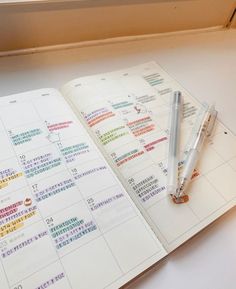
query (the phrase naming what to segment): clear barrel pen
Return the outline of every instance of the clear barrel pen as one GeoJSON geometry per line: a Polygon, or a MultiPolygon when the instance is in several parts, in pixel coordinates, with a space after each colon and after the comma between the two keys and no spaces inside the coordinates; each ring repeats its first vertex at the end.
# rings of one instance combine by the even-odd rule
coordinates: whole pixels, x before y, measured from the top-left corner
{"type": "Polygon", "coordinates": [[[171,117],[170,122],[169,145],[168,162],[167,177],[167,191],[171,196],[175,195],[178,188],[178,171],[179,151],[180,129],[180,125],[182,109],[182,96],[180,91],[175,91],[172,96],[171,103],[171,117]]]}
{"type": "Polygon", "coordinates": [[[211,106],[209,110],[208,110],[204,119],[199,129],[196,133],[191,147],[189,151],[186,159],[184,165],[183,173],[181,177],[180,176],[179,188],[174,197],[175,204],[176,203],[182,203],[188,200],[186,192],[187,188],[192,176],[192,174],[195,168],[200,155],[201,150],[203,146],[205,139],[210,136],[214,127],[215,122],[217,115],[217,111],[216,111],[214,106],[211,106]]]}

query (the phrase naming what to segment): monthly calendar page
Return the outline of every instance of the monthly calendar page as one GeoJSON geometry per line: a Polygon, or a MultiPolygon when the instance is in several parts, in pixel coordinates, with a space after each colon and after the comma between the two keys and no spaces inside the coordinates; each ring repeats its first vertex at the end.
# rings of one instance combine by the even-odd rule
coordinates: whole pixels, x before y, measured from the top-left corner
{"type": "Polygon", "coordinates": [[[194,125],[198,120],[197,115],[201,105],[182,87],[159,66],[155,62],[145,64],[114,72],[80,78],[70,82],[64,86],[62,90],[65,96],[86,124],[88,130],[93,136],[102,151],[135,202],[166,249],[170,251],[174,249],[218,217],[230,208],[235,205],[236,188],[234,184],[236,176],[236,138],[230,131],[217,121],[213,134],[204,148],[197,166],[193,174],[192,181],[189,188],[190,199],[188,203],[176,205],[167,194],[166,189],[168,142],[170,107],[170,95],[176,90],[181,91],[184,99],[183,110],[183,117],[181,125],[181,144],[180,175],[189,143],[188,140],[194,125]]]}
{"type": "Polygon", "coordinates": [[[118,288],[162,258],[166,253],[162,246],[97,148],[60,93],[53,89],[44,89],[0,98],[0,285],[0,289],[41,289],[45,288],[64,289],[118,288]]]}

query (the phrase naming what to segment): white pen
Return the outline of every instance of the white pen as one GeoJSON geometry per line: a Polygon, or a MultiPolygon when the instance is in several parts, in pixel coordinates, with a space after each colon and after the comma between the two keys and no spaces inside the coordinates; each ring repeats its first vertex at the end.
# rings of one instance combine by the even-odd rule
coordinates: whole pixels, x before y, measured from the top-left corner
{"type": "Polygon", "coordinates": [[[183,203],[187,201],[188,197],[186,193],[186,190],[191,179],[193,171],[194,171],[196,165],[199,158],[200,152],[203,146],[204,140],[211,135],[215,122],[217,115],[217,111],[216,111],[214,106],[211,106],[211,107],[207,112],[198,131],[196,133],[194,137],[194,140],[189,151],[185,162],[184,165],[183,173],[180,179],[179,188],[177,192],[174,197],[174,202],[177,203],[183,203]]]}
{"type": "Polygon", "coordinates": [[[181,92],[179,91],[175,91],[172,96],[171,103],[171,118],[170,122],[169,145],[168,163],[167,184],[167,191],[171,196],[176,194],[176,192],[178,188],[178,164],[179,156],[178,158],[179,149],[180,129],[180,125],[182,109],[182,99],[181,92]]]}

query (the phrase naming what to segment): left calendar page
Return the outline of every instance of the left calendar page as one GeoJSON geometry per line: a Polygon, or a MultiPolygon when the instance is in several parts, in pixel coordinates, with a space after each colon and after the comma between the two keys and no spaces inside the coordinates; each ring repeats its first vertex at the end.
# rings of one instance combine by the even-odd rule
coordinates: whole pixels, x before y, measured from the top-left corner
{"type": "Polygon", "coordinates": [[[139,274],[166,255],[165,250],[145,221],[93,142],[66,102],[57,90],[51,89],[43,89],[0,98],[0,289],[37,289],[41,288],[60,289],[83,289],[118,288],[139,274]]]}

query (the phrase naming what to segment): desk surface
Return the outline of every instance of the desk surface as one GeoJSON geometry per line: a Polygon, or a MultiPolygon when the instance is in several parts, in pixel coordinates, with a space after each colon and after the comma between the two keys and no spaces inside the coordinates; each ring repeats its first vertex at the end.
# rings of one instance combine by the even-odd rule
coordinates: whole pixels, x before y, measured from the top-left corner
{"type": "MultiPolygon", "coordinates": [[[[80,48],[20,56],[0,58],[0,96],[11,94],[44,87],[53,87],[58,88],[67,81],[81,76],[120,69],[153,60],[157,61],[166,71],[183,85],[193,95],[201,101],[215,102],[221,121],[236,134],[236,30],[227,30],[225,31],[204,32],[191,34],[175,35],[144,40],[122,43],[80,48]]],[[[175,251],[146,274],[130,285],[129,289],[152,289],[156,288],[167,289],[223,289],[236,289],[236,209],[233,209],[175,251]]]]}

